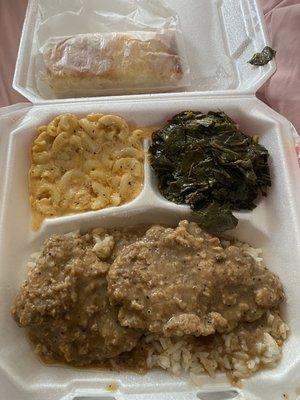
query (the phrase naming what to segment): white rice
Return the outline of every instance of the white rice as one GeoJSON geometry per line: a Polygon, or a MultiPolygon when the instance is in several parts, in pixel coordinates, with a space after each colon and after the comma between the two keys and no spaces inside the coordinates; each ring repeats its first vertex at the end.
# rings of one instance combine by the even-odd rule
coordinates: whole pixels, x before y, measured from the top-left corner
{"type": "Polygon", "coordinates": [[[148,349],[147,367],[152,368],[159,367],[172,373],[179,376],[182,372],[188,372],[193,382],[197,381],[202,373],[206,371],[212,378],[217,370],[225,372],[235,381],[249,376],[256,371],[266,367],[270,368],[276,366],[281,357],[281,346],[287,335],[288,327],[281,319],[278,314],[271,314],[269,311],[263,327],[260,331],[260,338],[251,349],[248,349],[244,336],[248,334],[245,328],[239,327],[232,332],[221,335],[217,333],[209,344],[205,343],[201,338],[195,338],[191,339],[186,337],[169,338],[161,337],[155,334],[150,334],[145,337],[145,341],[148,345],[148,349]]]}

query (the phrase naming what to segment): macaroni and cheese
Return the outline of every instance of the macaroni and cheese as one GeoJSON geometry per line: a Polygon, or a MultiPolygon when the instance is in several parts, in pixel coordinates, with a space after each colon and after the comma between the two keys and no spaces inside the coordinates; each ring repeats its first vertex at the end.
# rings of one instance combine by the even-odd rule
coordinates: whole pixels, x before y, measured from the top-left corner
{"type": "Polygon", "coordinates": [[[143,183],[143,163],[144,159],[143,140],[147,130],[136,129],[132,130],[123,118],[113,115],[105,115],[94,113],[82,118],[69,114],[61,115],[55,118],[48,124],[38,128],[38,136],[33,142],[31,155],[32,162],[29,174],[29,185],[30,201],[33,214],[33,228],[38,229],[44,218],[78,212],[100,209],[111,206],[116,206],[130,201],[136,197],[141,190],[143,183]]]}

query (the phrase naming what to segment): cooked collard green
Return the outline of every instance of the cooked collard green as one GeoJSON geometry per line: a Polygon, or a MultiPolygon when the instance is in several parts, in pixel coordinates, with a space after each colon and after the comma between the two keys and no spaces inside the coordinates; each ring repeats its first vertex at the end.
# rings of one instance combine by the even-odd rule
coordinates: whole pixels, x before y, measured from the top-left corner
{"type": "Polygon", "coordinates": [[[201,112],[185,111],[174,116],[164,127],[153,134],[152,143],[149,150],[151,164],[157,176],[159,189],[163,196],[173,202],[180,204],[184,203],[190,205],[194,212],[198,214],[201,226],[209,232],[216,234],[235,227],[238,221],[231,213],[235,210],[250,210],[256,207],[254,201],[260,193],[266,196],[266,188],[271,185],[270,173],[268,165],[268,152],[266,148],[259,144],[256,137],[249,137],[240,131],[236,123],[223,112],[215,112],[211,111],[206,114],[201,112]]]}
{"type": "Polygon", "coordinates": [[[248,62],[249,63],[256,66],[263,66],[265,65],[275,57],[276,53],[277,52],[270,47],[269,46],[265,46],[261,53],[255,53],[252,57],[248,62]]]}

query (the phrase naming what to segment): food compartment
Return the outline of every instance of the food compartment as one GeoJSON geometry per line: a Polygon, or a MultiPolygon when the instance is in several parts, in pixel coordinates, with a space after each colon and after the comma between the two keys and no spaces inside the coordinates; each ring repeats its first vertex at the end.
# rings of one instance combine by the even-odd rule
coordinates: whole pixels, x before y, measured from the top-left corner
{"type": "MultiPolygon", "coordinates": [[[[74,116],[66,115],[54,123],[62,124],[55,128],[55,139],[47,132],[53,128],[53,119],[42,120],[42,130],[36,131],[41,125],[29,124],[28,129],[17,129],[12,133],[10,141],[10,153],[8,159],[10,182],[21,182],[18,186],[20,193],[26,193],[27,200],[23,207],[29,207],[29,195],[33,197],[32,204],[34,208],[26,210],[26,215],[32,213],[33,229],[39,229],[36,219],[39,209],[36,203],[49,200],[46,193],[40,201],[38,195],[43,187],[49,188],[52,218],[47,210],[40,216],[50,220],[50,224],[57,218],[67,218],[74,214],[82,215],[84,212],[92,217],[95,212],[109,208],[126,207],[132,202],[139,203],[139,198],[147,188],[148,179],[144,177],[149,173],[145,158],[145,140],[136,138],[135,132],[141,132],[130,126],[130,137],[123,120],[116,116],[100,115],[94,114],[88,117],[111,123],[107,125],[91,125],[94,133],[97,128],[98,133],[89,134],[86,125],[74,127],[74,135],[72,130],[65,128],[63,124],[78,123],[74,116]],[[14,170],[15,159],[20,159],[23,165],[22,171],[14,170]],[[125,187],[125,193],[121,193],[123,177],[130,177],[129,181],[125,187]],[[56,142],[63,135],[64,144],[57,150],[54,146],[56,142]],[[76,197],[81,188],[85,196],[83,200],[89,202],[86,206],[81,197],[76,197]],[[59,196],[59,203],[55,204],[55,197],[51,195],[53,189],[59,196]],[[128,167],[128,161],[135,161],[132,166],[138,166],[137,171],[128,167]],[[101,202],[106,199],[105,203],[93,208],[93,202],[97,202],[99,198],[101,202]],[[96,192],[93,185],[99,185],[104,194],[96,192]],[[71,147],[76,138],[80,149],[71,147]],[[39,161],[43,155],[50,158],[45,164],[43,160],[39,161]],[[118,196],[118,204],[114,207],[113,196],[118,196]],[[34,175],[28,175],[32,163],[34,175]],[[36,149],[31,161],[31,148],[36,149]],[[70,174],[75,177],[75,181],[69,179],[70,174]],[[95,173],[101,174],[100,178],[94,177],[95,173]],[[120,124],[122,128],[119,133],[119,126],[114,123],[120,124]],[[45,150],[45,146],[51,146],[50,149],[45,150]],[[40,172],[37,177],[35,171],[40,172]],[[78,174],[81,179],[76,180],[78,174]],[[63,181],[66,176],[68,181],[63,181]]],[[[85,117],[78,122],[88,122],[85,117]]]]}
{"type": "Polygon", "coordinates": [[[264,369],[243,382],[241,393],[246,398],[253,399],[260,398],[264,394],[264,398],[271,399],[274,393],[263,393],[267,385],[280,393],[294,393],[299,355],[293,350],[300,346],[300,325],[298,321],[298,297],[297,282],[299,278],[299,237],[298,226],[299,210],[296,201],[298,190],[294,184],[297,178],[297,163],[288,123],[263,104],[252,98],[221,98],[215,99],[202,99],[194,98],[169,102],[146,101],[116,102],[102,104],[90,102],[75,104],[36,106],[25,113],[17,128],[9,134],[8,160],[5,176],[4,211],[1,229],[1,263],[0,276],[3,299],[1,303],[1,324],[6,327],[0,339],[2,349],[0,363],[2,369],[16,390],[21,392],[29,390],[38,398],[46,398],[46,391],[53,388],[52,398],[60,399],[64,396],[78,396],[90,393],[100,398],[107,397],[106,387],[113,382],[117,382],[116,398],[151,398],[150,393],[160,396],[173,396],[178,399],[188,395],[192,398],[208,390],[222,390],[232,388],[224,374],[217,373],[216,378],[209,378],[206,374],[198,378],[202,388],[193,387],[188,376],[175,377],[160,370],[141,375],[130,372],[118,373],[94,369],[79,369],[62,366],[47,366],[41,363],[30,347],[24,331],[17,327],[8,312],[18,288],[26,276],[25,266],[31,254],[39,250],[44,239],[54,233],[65,233],[76,230],[85,231],[99,226],[110,227],[154,223],[173,225],[182,219],[195,220],[188,207],[170,203],[158,193],[155,178],[146,159],[145,164],[145,184],[142,192],[134,201],[123,206],[46,220],[39,231],[33,232],[30,226],[30,214],[27,185],[27,176],[29,165],[29,148],[36,128],[59,114],[70,112],[77,115],[85,115],[92,112],[113,113],[138,126],[145,127],[162,126],[168,118],[183,110],[200,110],[204,112],[221,109],[237,122],[245,133],[259,135],[261,143],[269,150],[271,158],[272,185],[267,198],[263,198],[255,210],[245,213],[239,213],[239,226],[231,235],[256,247],[262,248],[265,261],[270,270],[278,274],[284,286],[287,300],[283,308],[283,316],[291,330],[289,337],[283,348],[283,358],[275,370],[264,369]],[[83,386],[87,391],[82,394],[83,386]]]}

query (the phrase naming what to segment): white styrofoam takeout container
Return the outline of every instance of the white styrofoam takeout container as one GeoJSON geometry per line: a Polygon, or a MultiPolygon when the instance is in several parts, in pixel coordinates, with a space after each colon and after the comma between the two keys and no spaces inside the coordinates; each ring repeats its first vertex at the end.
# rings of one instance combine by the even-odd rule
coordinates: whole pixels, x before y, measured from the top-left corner
{"type": "MultiPolygon", "coordinates": [[[[300,193],[298,182],[299,174],[292,133],[294,129],[289,122],[255,98],[254,92],[270,75],[275,69],[274,61],[263,68],[246,68],[244,64],[254,50],[259,50],[267,43],[265,29],[255,0],[235,1],[168,0],[169,4],[179,13],[187,42],[194,45],[194,53],[202,54],[210,50],[206,60],[209,65],[215,55],[213,47],[208,49],[211,37],[205,42],[201,31],[203,23],[210,32],[219,32],[224,39],[218,50],[221,59],[229,58],[233,64],[234,84],[226,86],[223,80],[217,89],[209,92],[200,78],[193,92],[89,99],[73,99],[61,101],[45,101],[19,87],[20,91],[36,104],[21,104],[0,110],[0,293],[0,400],[157,400],[201,399],[206,400],[230,399],[265,400],[283,399],[285,393],[289,400],[300,398],[300,323],[298,315],[300,272],[300,209],[297,203],[300,193]],[[46,237],[53,233],[63,233],[76,229],[86,230],[100,225],[105,226],[133,225],[140,223],[162,223],[173,224],[184,218],[193,219],[188,207],[176,205],[165,200],[158,192],[153,174],[146,160],[145,167],[145,184],[141,193],[133,202],[119,207],[50,219],[46,220],[38,232],[32,232],[30,222],[31,217],[28,199],[27,175],[30,163],[29,150],[38,126],[47,123],[56,115],[69,112],[84,116],[91,112],[115,113],[140,126],[155,126],[163,124],[170,116],[187,109],[192,109],[204,111],[222,109],[238,122],[245,133],[259,135],[261,143],[267,147],[271,155],[272,185],[268,197],[260,201],[258,207],[254,211],[237,213],[240,221],[233,235],[263,250],[265,260],[270,269],[278,274],[285,288],[287,300],[283,308],[283,315],[292,330],[283,348],[283,359],[274,370],[263,370],[244,381],[241,388],[233,388],[225,376],[219,372],[214,380],[205,375],[201,378],[201,387],[193,386],[187,376],[175,377],[160,370],[152,371],[143,376],[132,373],[117,373],[93,369],[76,369],[60,366],[45,366],[34,354],[26,338],[24,330],[18,328],[10,316],[9,309],[19,286],[26,276],[25,264],[30,254],[38,250],[46,237]],[[117,391],[107,392],[107,385],[117,383],[117,391]],[[211,16],[211,28],[206,16],[211,16]]],[[[36,1],[32,0],[29,5],[24,28],[15,80],[26,70],[26,42],[33,42],[36,1]]]]}

